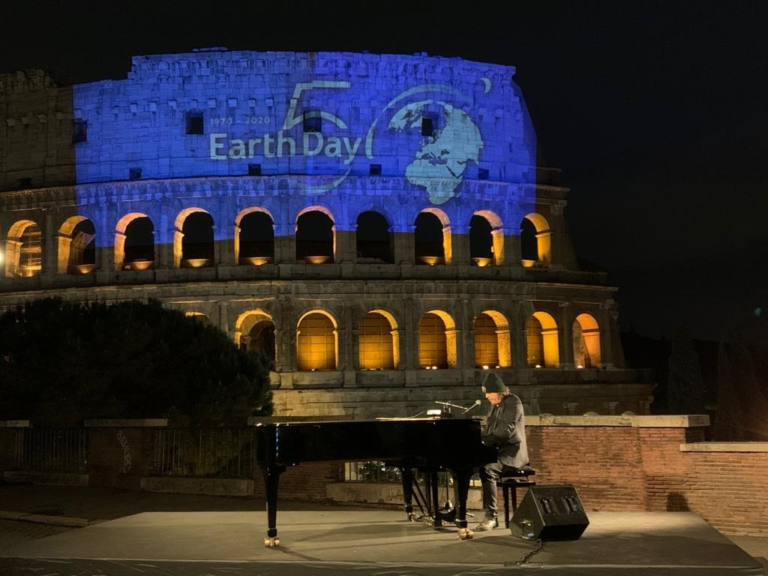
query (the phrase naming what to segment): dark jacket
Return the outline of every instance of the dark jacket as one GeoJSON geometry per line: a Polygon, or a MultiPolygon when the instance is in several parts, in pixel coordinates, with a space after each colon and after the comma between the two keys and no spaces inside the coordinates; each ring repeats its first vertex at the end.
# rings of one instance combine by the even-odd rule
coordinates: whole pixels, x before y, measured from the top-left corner
{"type": "Polygon", "coordinates": [[[504,465],[519,468],[529,464],[524,422],[524,414],[522,402],[517,396],[511,394],[504,397],[499,405],[493,406],[488,414],[487,424],[483,430],[482,439],[484,444],[498,448],[499,462],[504,465]]]}

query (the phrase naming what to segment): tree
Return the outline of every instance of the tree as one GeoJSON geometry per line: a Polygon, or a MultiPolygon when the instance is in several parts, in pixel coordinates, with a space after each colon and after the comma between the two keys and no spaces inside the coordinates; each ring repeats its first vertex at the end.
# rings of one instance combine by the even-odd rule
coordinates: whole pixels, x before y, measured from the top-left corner
{"type": "Polygon", "coordinates": [[[724,345],[721,342],[718,348],[717,377],[718,394],[714,436],[715,440],[730,440],[737,437],[735,428],[739,414],[738,397],[735,393],[733,384],[731,363],[724,345]]]}
{"type": "Polygon", "coordinates": [[[0,388],[3,394],[0,406],[0,419],[30,419],[42,425],[72,425],[88,418],[136,418],[169,417],[176,423],[207,425],[241,424],[247,416],[271,413],[268,360],[261,355],[241,351],[223,332],[176,311],[166,309],[156,300],[146,304],[136,301],[107,305],[99,303],[73,304],[55,298],[38,300],[0,316],[0,388]]]}
{"type": "Polygon", "coordinates": [[[723,436],[718,436],[718,440],[745,441],[763,441],[768,440],[768,398],[765,391],[758,378],[754,354],[744,339],[739,336],[732,346],[730,362],[731,366],[731,382],[730,393],[726,390],[719,396],[718,414],[722,403],[724,410],[723,416],[725,420],[721,429],[718,425],[718,432],[722,432],[723,436]]]}
{"type": "Polygon", "coordinates": [[[668,408],[671,413],[688,414],[700,414],[704,412],[704,388],[699,359],[693,340],[685,328],[679,327],[673,336],[671,353],[669,359],[669,373],[667,390],[668,408]]]}

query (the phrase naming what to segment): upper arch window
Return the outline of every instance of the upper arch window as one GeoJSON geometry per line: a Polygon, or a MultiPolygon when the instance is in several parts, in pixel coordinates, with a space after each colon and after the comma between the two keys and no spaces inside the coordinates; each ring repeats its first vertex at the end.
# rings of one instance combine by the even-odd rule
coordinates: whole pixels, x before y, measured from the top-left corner
{"type": "Polygon", "coordinates": [[[182,231],[184,235],[182,241],[182,262],[186,261],[187,266],[194,267],[211,266],[214,262],[214,244],[213,219],[210,214],[202,212],[195,212],[185,219],[182,231]]]}
{"type": "Polygon", "coordinates": [[[335,250],[335,226],[329,212],[318,209],[307,209],[298,216],[296,226],[296,261],[302,263],[321,264],[334,262],[335,250]]]}
{"type": "Polygon", "coordinates": [[[95,227],[91,221],[83,217],[71,217],[65,221],[59,230],[57,238],[58,247],[57,256],[57,270],[59,274],[86,274],[91,272],[96,268],[95,233],[95,227]]]}
{"type": "Polygon", "coordinates": [[[236,261],[241,264],[259,265],[274,261],[274,231],[273,220],[268,213],[260,210],[254,210],[247,213],[238,219],[236,230],[237,234],[235,243],[236,261]]]}
{"type": "Polygon", "coordinates": [[[486,210],[475,212],[470,221],[470,258],[473,265],[482,267],[492,265],[501,265],[504,260],[504,237],[501,219],[493,212],[486,210]]]}
{"type": "Polygon", "coordinates": [[[210,214],[199,208],[190,208],[181,212],[177,218],[174,239],[174,262],[176,267],[195,268],[214,266],[214,221],[210,214]]]}
{"type": "Polygon", "coordinates": [[[521,262],[524,267],[543,266],[547,266],[551,264],[551,234],[547,220],[538,213],[531,213],[526,216],[521,223],[520,245],[521,253],[521,262]]]}
{"type": "Polygon", "coordinates": [[[367,211],[358,215],[356,233],[356,253],[358,262],[369,260],[375,262],[393,263],[391,240],[388,222],[379,212],[367,211]]]}
{"type": "Polygon", "coordinates": [[[122,218],[118,224],[115,237],[115,269],[120,270],[144,270],[152,267],[155,259],[154,238],[154,226],[149,217],[140,213],[132,213],[122,218]]]}
{"type": "Polygon", "coordinates": [[[470,253],[471,263],[476,266],[483,267],[488,266],[493,263],[493,244],[492,229],[490,223],[483,217],[476,215],[470,220],[470,253]]]}
{"type": "Polygon", "coordinates": [[[590,368],[599,366],[601,363],[600,332],[598,324],[595,318],[591,314],[584,313],[577,316],[573,324],[573,333],[574,361],[576,368],[590,368]]]}
{"type": "Polygon", "coordinates": [[[418,215],[415,221],[414,239],[415,249],[415,264],[451,264],[451,234],[447,216],[438,210],[425,210],[418,215]]]}
{"type": "Polygon", "coordinates": [[[527,362],[529,367],[541,368],[546,367],[557,367],[559,363],[559,342],[557,325],[553,317],[546,312],[539,311],[529,317],[526,323],[527,362]]]}
{"type": "Polygon", "coordinates": [[[36,223],[30,220],[24,220],[14,223],[9,230],[6,242],[5,258],[6,264],[6,277],[32,277],[40,274],[42,267],[42,231],[36,223]]]}

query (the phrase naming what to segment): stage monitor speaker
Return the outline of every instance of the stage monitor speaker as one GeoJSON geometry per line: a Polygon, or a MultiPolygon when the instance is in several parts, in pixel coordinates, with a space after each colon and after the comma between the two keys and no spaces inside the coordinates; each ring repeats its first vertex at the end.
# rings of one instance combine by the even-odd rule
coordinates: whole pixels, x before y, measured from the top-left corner
{"type": "Polygon", "coordinates": [[[540,485],[530,487],[525,496],[513,515],[510,528],[513,535],[530,540],[578,540],[589,524],[589,521],[583,507],[576,490],[572,485],[540,485]]]}

